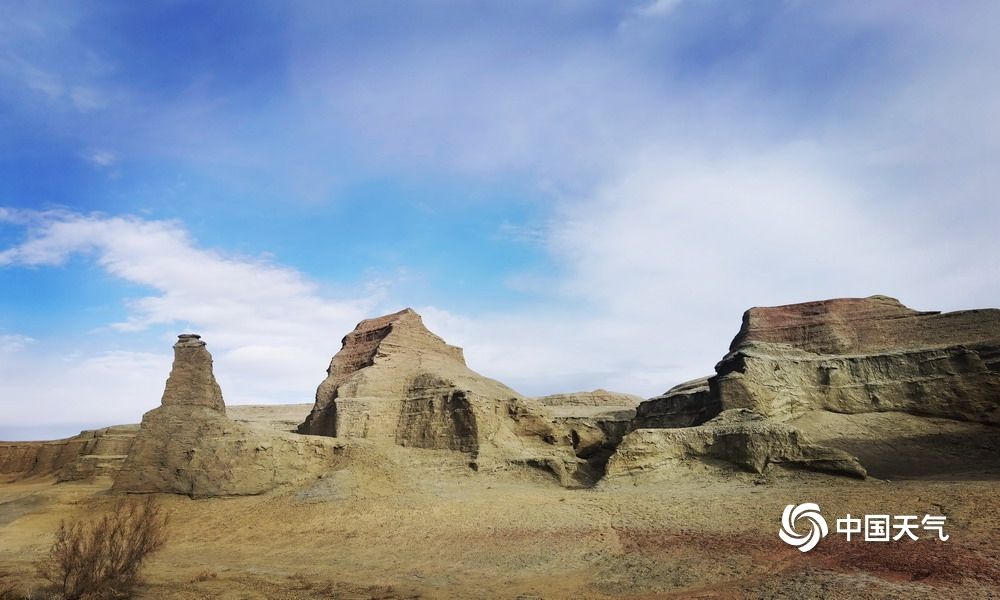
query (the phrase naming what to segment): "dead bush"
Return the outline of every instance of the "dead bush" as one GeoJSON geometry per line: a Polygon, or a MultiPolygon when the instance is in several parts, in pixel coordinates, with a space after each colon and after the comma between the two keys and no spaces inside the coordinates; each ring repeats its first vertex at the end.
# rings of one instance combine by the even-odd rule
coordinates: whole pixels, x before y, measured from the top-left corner
{"type": "Polygon", "coordinates": [[[140,500],[124,497],[117,500],[107,514],[90,521],[61,522],[49,555],[37,564],[39,575],[53,584],[55,593],[64,600],[108,600],[130,598],[139,582],[140,572],[145,561],[165,544],[169,518],[154,498],[148,496],[140,500]]]}
{"type": "Polygon", "coordinates": [[[0,600],[24,600],[29,597],[22,593],[18,592],[16,587],[12,582],[0,581],[0,600]]]}

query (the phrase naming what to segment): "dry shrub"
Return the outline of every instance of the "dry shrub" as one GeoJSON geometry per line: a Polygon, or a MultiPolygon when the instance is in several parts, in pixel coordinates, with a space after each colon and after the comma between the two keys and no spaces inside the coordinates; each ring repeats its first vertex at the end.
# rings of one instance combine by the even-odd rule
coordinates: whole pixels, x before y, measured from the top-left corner
{"type": "Polygon", "coordinates": [[[108,513],[91,521],[62,522],[56,535],[56,540],[48,556],[37,564],[39,574],[54,585],[55,593],[64,600],[105,600],[130,598],[139,582],[140,572],[144,562],[165,544],[169,518],[152,496],[141,499],[119,498],[108,513]]]}
{"type": "Polygon", "coordinates": [[[0,600],[24,600],[28,597],[26,595],[17,591],[15,585],[9,582],[4,581],[0,583],[0,600]]]}

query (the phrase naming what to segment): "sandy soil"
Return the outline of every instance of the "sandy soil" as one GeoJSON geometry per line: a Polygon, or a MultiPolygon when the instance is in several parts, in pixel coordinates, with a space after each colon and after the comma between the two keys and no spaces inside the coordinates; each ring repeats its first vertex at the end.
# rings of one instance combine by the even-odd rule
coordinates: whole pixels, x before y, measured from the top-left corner
{"type": "MultiPolygon", "coordinates": [[[[590,490],[563,490],[547,474],[527,468],[501,473],[472,472],[461,458],[448,452],[374,447],[369,459],[300,488],[285,488],[263,496],[200,500],[164,495],[160,499],[172,515],[169,544],[149,562],[142,599],[475,598],[491,599],[828,598],[1000,598],[1000,503],[997,499],[997,446],[967,436],[964,469],[947,460],[924,473],[914,467],[905,479],[863,481],[775,468],[762,476],[701,466],[605,481],[590,490]],[[918,541],[850,542],[832,531],[812,552],[802,553],[777,538],[785,505],[817,502],[830,524],[847,514],[946,515],[946,543],[925,532],[918,541]]],[[[0,575],[26,590],[39,587],[31,564],[46,552],[61,519],[95,516],[110,505],[109,480],[57,484],[49,478],[0,485],[0,575]]],[[[231,416],[278,428],[292,419],[272,411],[247,411],[231,416]]],[[[853,427],[876,427],[878,422],[838,424],[848,435],[853,427]]],[[[947,446],[944,454],[960,460],[960,448],[947,446]]]]}

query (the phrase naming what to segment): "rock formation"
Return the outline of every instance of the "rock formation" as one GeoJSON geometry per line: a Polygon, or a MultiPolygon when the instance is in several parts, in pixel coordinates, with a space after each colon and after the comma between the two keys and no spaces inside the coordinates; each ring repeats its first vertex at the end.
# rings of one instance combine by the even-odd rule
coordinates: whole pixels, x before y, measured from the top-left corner
{"type": "Polygon", "coordinates": [[[716,367],[716,376],[680,385],[664,395],[639,405],[636,427],[671,427],[699,423],[725,409],[748,408],[773,419],[788,420],[813,409],[845,413],[896,411],[986,423],[1000,423],[1000,309],[986,309],[947,313],[914,311],[883,295],[866,298],[830,300],[748,310],[728,353],[716,367]]]}
{"type": "Polygon", "coordinates": [[[898,411],[987,423],[1000,423],[1000,310],[992,309],[944,313],[912,311],[890,297],[877,296],[861,299],[841,299],[768,308],[752,308],[744,314],[743,325],[711,381],[712,393],[720,399],[722,409],[745,407],[774,418],[788,419],[808,410],[820,409],[843,413],[898,411]]]}
{"type": "Polygon", "coordinates": [[[345,448],[333,440],[254,429],[227,418],[221,390],[213,374],[211,356],[198,335],[184,334],[174,346],[175,356],[172,369],[159,407],[145,414],[139,430],[121,469],[116,476],[113,489],[120,492],[163,492],[184,494],[196,497],[260,494],[282,484],[309,480],[336,469],[345,448]]]}
{"type": "Polygon", "coordinates": [[[552,411],[556,422],[569,430],[574,450],[577,457],[585,459],[599,470],[614,451],[624,436],[631,428],[636,412],[635,408],[644,400],[638,396],[599,389],[591,392],[563,393],[536,398],[534,399],[552,411]]]}
{"type": "Polygon", "coordinates": [[[138,429],[136,425],[121,425],[102,429],[84,431],[74,437],[61,440],[38,442],[0,442],[0,482],[10,482],[35,476],[54,476],[61,481],[86,479],[92,476],[114,476],[123,462],[138,429]]]}
{"type": "Polygon", "coordinates": [[[608,468],[621,471],[624,455],[660,457],[639,460],[648,462],[682,453],[732,461],[757,470],[760,460],[741,455],[755,448],[779,449],[783,462],[805,460],[813,465],[836,464],[839,471],[853,472],[840,458],[831,463],[813,446],[805,446],[799,454],[784,449],[784,440],[801,442],[803,433],[814,434],[830,446],[858,453],[881,474],[912,472],[879,456],[889,448],[908,449],[927,457],[942,431],[953,437],[956,430],[983,433],[972,424],[949,426],[929,420],[929,416],[994,425],[1000,422],[1000,310],[991,309],[942,313],[913,311],[890,297],[875,296],[867,298],[839,299],[748,310],[727,355],[716,366],[715,376],[683,384],[638,406],[634,433],[626,437],[608,468]],[[891,428],[875,428],[876,420],[862,416],[888,412],[905,413],[924,419],[924,427],[909,421],[907,439],[891,428]],[[733,409],[748,410],[767,421],[754,420],[752,428],[735,436],[728,426],[720,429],[719,420],[704,422],[718,414],[733,414],[733,409]],[[856,440],[844,431],[826,431],[832,422],[863,434],[856,440]],[[652,450],[656,439],[677,450],[652,450]],[[859,415],[857,419],[833,419],[833,415],[859,415]],[[760,436],[773,436],[777,441],[761,441],[760,436]],[[703,424],[691,429],[646,429],[686,427],[703,424]]]}
{"type": "Polygon", "coordinates": [[[708,377],[675,386],[663,394],[645,401],[638,406],[633,428],[662,428],[689,427],[703,424],[721,412],[721,404],[717,395],[712,395],[708,377]]]}
{"type": "Polygon", "coordinates": [[[363,438],[407,447],[457,451],[469,454],[469,464],[475,468],[491,468],[511,464],[527,464],[551,470],[564,485],[573,486],[591,484],[594,478],[589,463],[574,456],[570,431],[556,423],[553,413],[537,402],[523,396],[503,384],[475,373],[466,366],[461,348],[449,345],[426,329],[419,315],[410,308],[393,314],[360,322],[353,332],[343,338],[341,350],[332,358],[325,380],[319,385],[313,410],[299,428],[300,433],[348,438],[363,438]]]}
{"type": "Polygon", "coordinates": [[[726,410],[704,425],[692,427],[663,429],[639,429],[627,435],[607,465],[608,477],[634,474],[650,470],[676,469],[707,461],[716,461],[724,466],[733,465],[761,474],[770,465],[805,468],[864,478],[867,472],[850,454],[836,449],[814,444],[799,430],[786,424],[778,423],[745,409],[726,410]]]}
{"type": "Polygon", "coordinates": [[[637,395],[608,391],[601,388],[590,392],[563,393],[533,398],[538,402],[546,406],[555,407],[594,407],[607,408],[627,407],[634,408],[645,399],[637,395]]]}

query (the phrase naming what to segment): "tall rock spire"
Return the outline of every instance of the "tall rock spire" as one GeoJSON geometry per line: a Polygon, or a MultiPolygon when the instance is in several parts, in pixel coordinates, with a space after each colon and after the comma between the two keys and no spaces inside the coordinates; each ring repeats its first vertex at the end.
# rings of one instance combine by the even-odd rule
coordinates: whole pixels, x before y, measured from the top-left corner
{"type": "Polygon", "coordinates": [[[174,344],[174,362],[161,401],[163,406],[197,406],[215,409],[221,412],[226,410],[221,390],[213,374],[213,360],[200,336],[195,334],[181,334],[177,343],[174,344]]]}
{"type": "Polygon", "coordinates": [[[284,484],[313,479],[337,468],[338,443],[327,438],[308,437],[284,432],[258,430],[231,420],[227,417],[221,390],[213,374],[211,356],[199,335],[182,334],[174,347],[175,359],[159,406],[145,414],[138,432],[112,488],[117,492],[140,493],[165,492],[201,497],[260,494],[284,484]]]}

